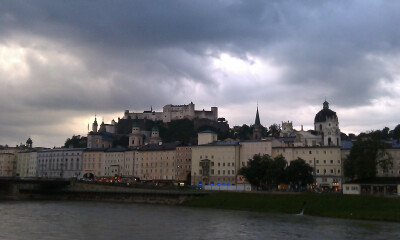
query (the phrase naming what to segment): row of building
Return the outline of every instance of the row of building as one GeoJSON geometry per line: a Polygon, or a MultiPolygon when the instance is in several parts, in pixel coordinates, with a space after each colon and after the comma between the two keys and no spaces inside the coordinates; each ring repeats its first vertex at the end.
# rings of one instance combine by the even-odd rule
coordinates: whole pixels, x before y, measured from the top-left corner
{"type": "MultiPolygon", "coordinates": [[[[350,152],[351,144],[347,143],[343,146],[295,146],[295,138],[278,138],[262,140],[234,141],[217,141],[217,134],[211,131],[200,132],[198,145],[188,146],[183,145],[178,142],[170,143],[148,144],[136,149],[114,148],[71,148],[37,149],[5,148],[0,150],[0,176],[8,176],[52,178],[115,177],[134,177],[146,181],[178,181],[185,182],[190,179],[190,184],[197,186],[212,185],[231,185],[246,184],[246,180],[238,174],[241,167],[247,166],[249,160],[256,154],[267,154],[273,157],[282,155],[289,163],[298,158],[304,159],[314,170],[316,186],[321,188],[340,189],[343,181],[343,161],[350,152]]],[[[378,176],[400,177],[400,146],[395,145],[387,151],[392,155],[394,162],[393,169],[386,173],[378,170],[378,176]]]]}
{"type": "MultiPolygon", "coordinates": [[[[255,122],[253,126],[253,140],[244,141],[229,139],[221,141],[217,139],[217,134],[211,131],[205,131],[198,133],[198,141],[196,145],[184,145],[178,142],[163,143],[159,135],[158,127],[154,126],[147,137],[143,134],[137,120],[132,122],[128,148],[112,148],[110,144],[105,145],[104,136],[97,133],[97,122],[93,123],[92,130],[88,135],[87,148],[56,148],[52,149],[32,148],[32,141],[28,139],[27,144],[28,148],[0,148],[0,176],[8,176],[54,178],[115,177],[113,176],[136,178],[145,181],[181,181],[195,186],[216,185],[232,185],[247,184],[246,180],[239,173],[240,168],[247,166],[249,160],[256,154],[267,154],[274,158],[282,154],[289,163],[298,158],[304,159],[314,170],[315,186],[320,188],[341,189],[343,181],[343,161],[349,153],[352,146],[352,142],[342,142],[340,135],[339,123],[336,113],[329,109],[329,103],[325,101],[322,110],[317,113],[314,119],[314,130],[294,130],[291,122],[282,122],[281,136],[276,138],[263,136],[259,113],[257,107],[255,122]]],[[[377,176],[400,177],[400,146],[394,141],[392,147],[388,152],[392,155],[394,162],[393,168],[388,173],[378,169],[377,176]]]]}

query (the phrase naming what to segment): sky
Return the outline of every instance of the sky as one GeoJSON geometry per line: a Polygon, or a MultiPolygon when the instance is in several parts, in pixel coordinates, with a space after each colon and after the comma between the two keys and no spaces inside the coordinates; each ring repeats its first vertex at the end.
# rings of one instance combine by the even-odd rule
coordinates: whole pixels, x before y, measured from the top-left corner
{"type": "Polygon", "coordinates": [[[219,107],[219,116],[227,119],[230,126],[254,123],[257,102],[259,107],[261,123],[265,126],[290,120],[297,130],[303,124],[305,129],[312,129],[315,114],[320,110],[325,99],[330,103],[330,108],[337,112],[341,131],[347,133],[356,133],[388,127],[392,129],[399,123],[400,81],[400,1],[350,1],[346,0],[324,1],[263,1],[208,0],[194,1],[105,1],[28,1],[12,0],[1,2],[0,14],[0,145],[17,145],[31,136],[34,146],[59,147],[72,135],[86,135],[88,123],[92,124],[95,114],[106,123],[123,116],[124,109],[137,112],[151,109],[161,111],[164,105],[196,103],[196,109],[208,109],[212,106],[219,107]]]}

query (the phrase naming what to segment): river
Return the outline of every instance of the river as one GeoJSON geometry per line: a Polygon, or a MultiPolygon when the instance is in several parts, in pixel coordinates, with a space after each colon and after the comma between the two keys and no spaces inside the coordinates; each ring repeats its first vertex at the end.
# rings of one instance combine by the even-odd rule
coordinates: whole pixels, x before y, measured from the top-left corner
{"type": "Polygon", "coordinates": [[[250,239],[400,239],[400,224],[395,223],[323,218],[318,217],[276,214],[258,213],[254,212],[190,208],[177,206],[97,202],[84,202],[39,201],[35,202],[0,202],[0,240],[25,239],[86,239],[90,240],[115,239],[250,239]]]}

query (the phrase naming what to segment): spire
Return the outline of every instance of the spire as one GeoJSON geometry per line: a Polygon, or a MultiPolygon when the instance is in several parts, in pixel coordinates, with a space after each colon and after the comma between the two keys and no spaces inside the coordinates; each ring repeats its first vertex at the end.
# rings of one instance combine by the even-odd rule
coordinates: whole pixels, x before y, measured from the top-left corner
{"type": "Polygon", "coordinates": [[[258,103],[257,105],[257,109],[256,114],[255,125],[261,125],[260,122],[259,114],[258,107],[258,103]]]}

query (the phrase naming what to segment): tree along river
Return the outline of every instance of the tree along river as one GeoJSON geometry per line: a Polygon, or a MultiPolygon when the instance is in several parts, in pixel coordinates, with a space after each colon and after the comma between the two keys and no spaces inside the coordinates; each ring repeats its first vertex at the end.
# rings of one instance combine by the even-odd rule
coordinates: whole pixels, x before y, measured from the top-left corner
{"type": "Polygon", "coordinates": [[[176,206],[97,202],[86,202],[39,201],[35,202],[0,202],[0,239],[4,240],[13,239],[109,239],[244,239],[400,239],[400,223],[395,223],[337,219],[281,214],[274,214],[240,211],[205,209],[176,206]]]}

